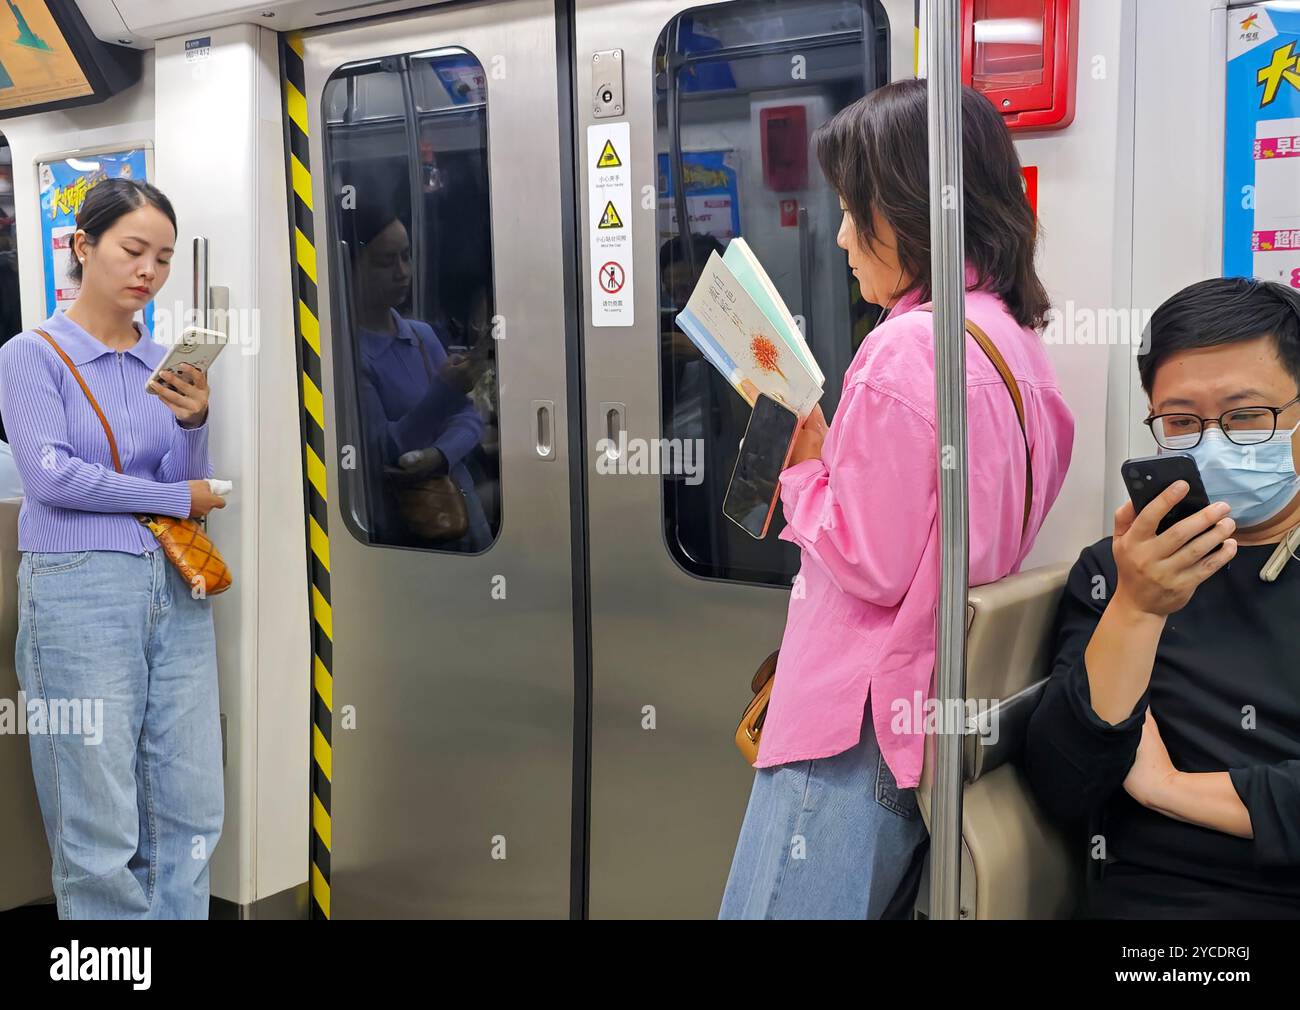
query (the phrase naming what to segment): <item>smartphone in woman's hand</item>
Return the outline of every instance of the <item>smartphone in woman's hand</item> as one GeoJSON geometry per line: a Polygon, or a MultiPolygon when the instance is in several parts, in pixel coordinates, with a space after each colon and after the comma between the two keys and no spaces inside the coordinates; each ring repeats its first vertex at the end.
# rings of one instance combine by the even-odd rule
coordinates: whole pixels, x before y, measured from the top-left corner
{"type": "Polygon", "coordinates": [[[153,372],[145,384],[146,392],[157,395],[152,387],[155,382],[172,387],[165,372],[179,372],[180,364],[188,364],[206,373],[228,341],[227,335],[222,332],[198,327],[187,327],[177,342],[171,346],[163,360],[153,372]]]}
{"type": "Polygon", "coordinates": [[[764,394],[759,394],[741,445],[734,471],[724,499],[723,514],[757,540],[766,536],[779,491],[779,477],[789,458],[799,426],[799,418],[789,408],[764,394]]]}

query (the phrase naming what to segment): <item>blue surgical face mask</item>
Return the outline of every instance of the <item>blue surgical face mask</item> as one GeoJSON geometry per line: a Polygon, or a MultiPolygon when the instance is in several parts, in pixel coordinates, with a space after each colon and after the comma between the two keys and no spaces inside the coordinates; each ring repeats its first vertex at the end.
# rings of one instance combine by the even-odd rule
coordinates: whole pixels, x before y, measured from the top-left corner
{"type": "MultiPolygon", "coordinates": [[[[1248,446],[1238,445],[1229,440],[1218,427],[1206,429],[1199,444],[1190,448],[1169,447],[1169,451],[1184,451],[1195,459],[1210,502],[1225,501],[1231,506],[1231,516],[1239,527],[1253,527],[1268,521],[1280,513],[1300,491],[1300,477],[1297,473],[1292,444],[1292,435],[1296,429],[1275,432],[1270,441],[1248,446]]],[[[1172,441],[1195,442],[1196,436],[1191,434],[1172,441]]]]}

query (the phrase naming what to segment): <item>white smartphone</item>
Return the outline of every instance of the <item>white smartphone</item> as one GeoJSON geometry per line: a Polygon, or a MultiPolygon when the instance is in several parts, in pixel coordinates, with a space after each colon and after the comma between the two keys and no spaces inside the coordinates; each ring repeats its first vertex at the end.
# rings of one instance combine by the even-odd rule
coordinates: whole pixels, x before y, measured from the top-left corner
{"type": "Polygon", "coordinates": [[[150,386],[159,379],[165,371],[177,372],[180,364],[190,364],[206,373],[228,340],[227,335],[218,331],[197,327],[187,327],[182,333],[180,339],[168,349],[168,353],[146,382],[146,391],[157,394],[150,386]]]}

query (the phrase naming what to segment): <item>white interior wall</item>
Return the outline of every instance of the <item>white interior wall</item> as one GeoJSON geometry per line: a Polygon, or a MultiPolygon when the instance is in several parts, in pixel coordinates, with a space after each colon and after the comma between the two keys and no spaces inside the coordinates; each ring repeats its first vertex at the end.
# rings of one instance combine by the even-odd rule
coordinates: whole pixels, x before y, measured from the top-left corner
{"type": "MultiPolygon", "coordinates": [[[[1040,271],[1055,307],[1070,318],[1070,309],[1097,314],[1126,304],[1130,265],[1127,244],[1116,237],[1129,232],[1126,221],[1130,206],[1132,131],[1125,125],[1131,113],[1131,55],[1126,48],[1132,32],[1132,0],[1088,0],[1080,6],[1076,117],[1065,130],[1016,133],[1016,142],[1023,164],[1039,166],[1039,215],[1043,230],[1040,271]]],[[[1082,547],[1106,534],[1105,482],[1108,467],[1106,395],[1112,347],[1063,342],[1046,347],[1065,397],[1075,416],[1076,432],[1072,464],[1058,501],[1048,517],[1025,567],[1074,560],[1082,547]]]]}
{"type": "Polygon", "coordinates": [[[1165,298],[1189,283],[1219,274],[1222,237],[1223,0],[1089,0],[1081,6],[1076,120],[1067,130],[1016,138],[1023,162],[1040,166],[1039,210],[1044,229],[1042,274],[1057,308],[1064,311],[1066,340],[1110,333],[1125,343],[1067,343],[1047,348],[1076,419],[1075,453],[1067,482],[1029,560],[1030,565],[1072,560],[1083,545],[1111,532],[1113,512],[1127,497],[1118,472],[1123,459],[1156,451],[1145,425],[1147,403],[1138,381],[1135,359],[1143,321],[1165,298]],[[1118,312],[1130,323],[1121,327],[1118,312]]]}
{"type": "MultiPolygon", "coordinates": [[[[1139,46],[1135,78],[1132,243],[1132,304],[1149,311],[1187,284],[1222,274],[1224,146],[1227,17],[1224,0],[1144,0],[1138,5],[1135,30],[1137,39],[1160,38],[1160,45],[1139,46]]],[[[1148,402],[1138,380],[1135,363],[1130,355],[1123,376],[1113,376],[1117,409],[1126,401],[1127,411],[1118,421],[1107,497],[1116,507],[1128,497],[1119,479],[1119,464],[1124,458],[1154,454],[1157,447],[1142,420],[1148,415],[1148,402]]]]}
{"type": "Polygon", "coordinates": [[[175,205],[184,235],[173,264],[178,278],[191,278],[193,235],[210,239],[210,284],[229,287],[231,309],[252,339],[227,349],[214,369],[213,458],[216,475],[235,481],[230,504],[211,521],[214,535],[235,570],[235,586],[215,605],[223,710],[227,715],[227,807],[225,837],[213,860],[213,894],[244,905],[305,883],[307,873],[310,652],[304,562],[303,501],[293,320],[288,292],[289,258],[277,46],[275,33],[247,24],[203,32],[211,37],[211,56],[199,62],[186,61],[183,37],[160,40],[155,50],[157,150],[155,178],[175,205]]]}

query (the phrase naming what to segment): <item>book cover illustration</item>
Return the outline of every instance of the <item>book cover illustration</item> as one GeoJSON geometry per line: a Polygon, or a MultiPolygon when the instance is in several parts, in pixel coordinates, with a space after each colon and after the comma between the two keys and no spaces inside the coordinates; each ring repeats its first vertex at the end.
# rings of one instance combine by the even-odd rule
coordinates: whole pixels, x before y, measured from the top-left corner
{"type": "Polygon", "coordinates": [[[762,392],[806,418],[821,397],[821,384],[809,370],[776,324],[763,311],[719,255],[714,251],[705,266],[699,282],[685,308],[676,318],[679,325],[706,358],[720,371],[751,406],[762,392]]]}

